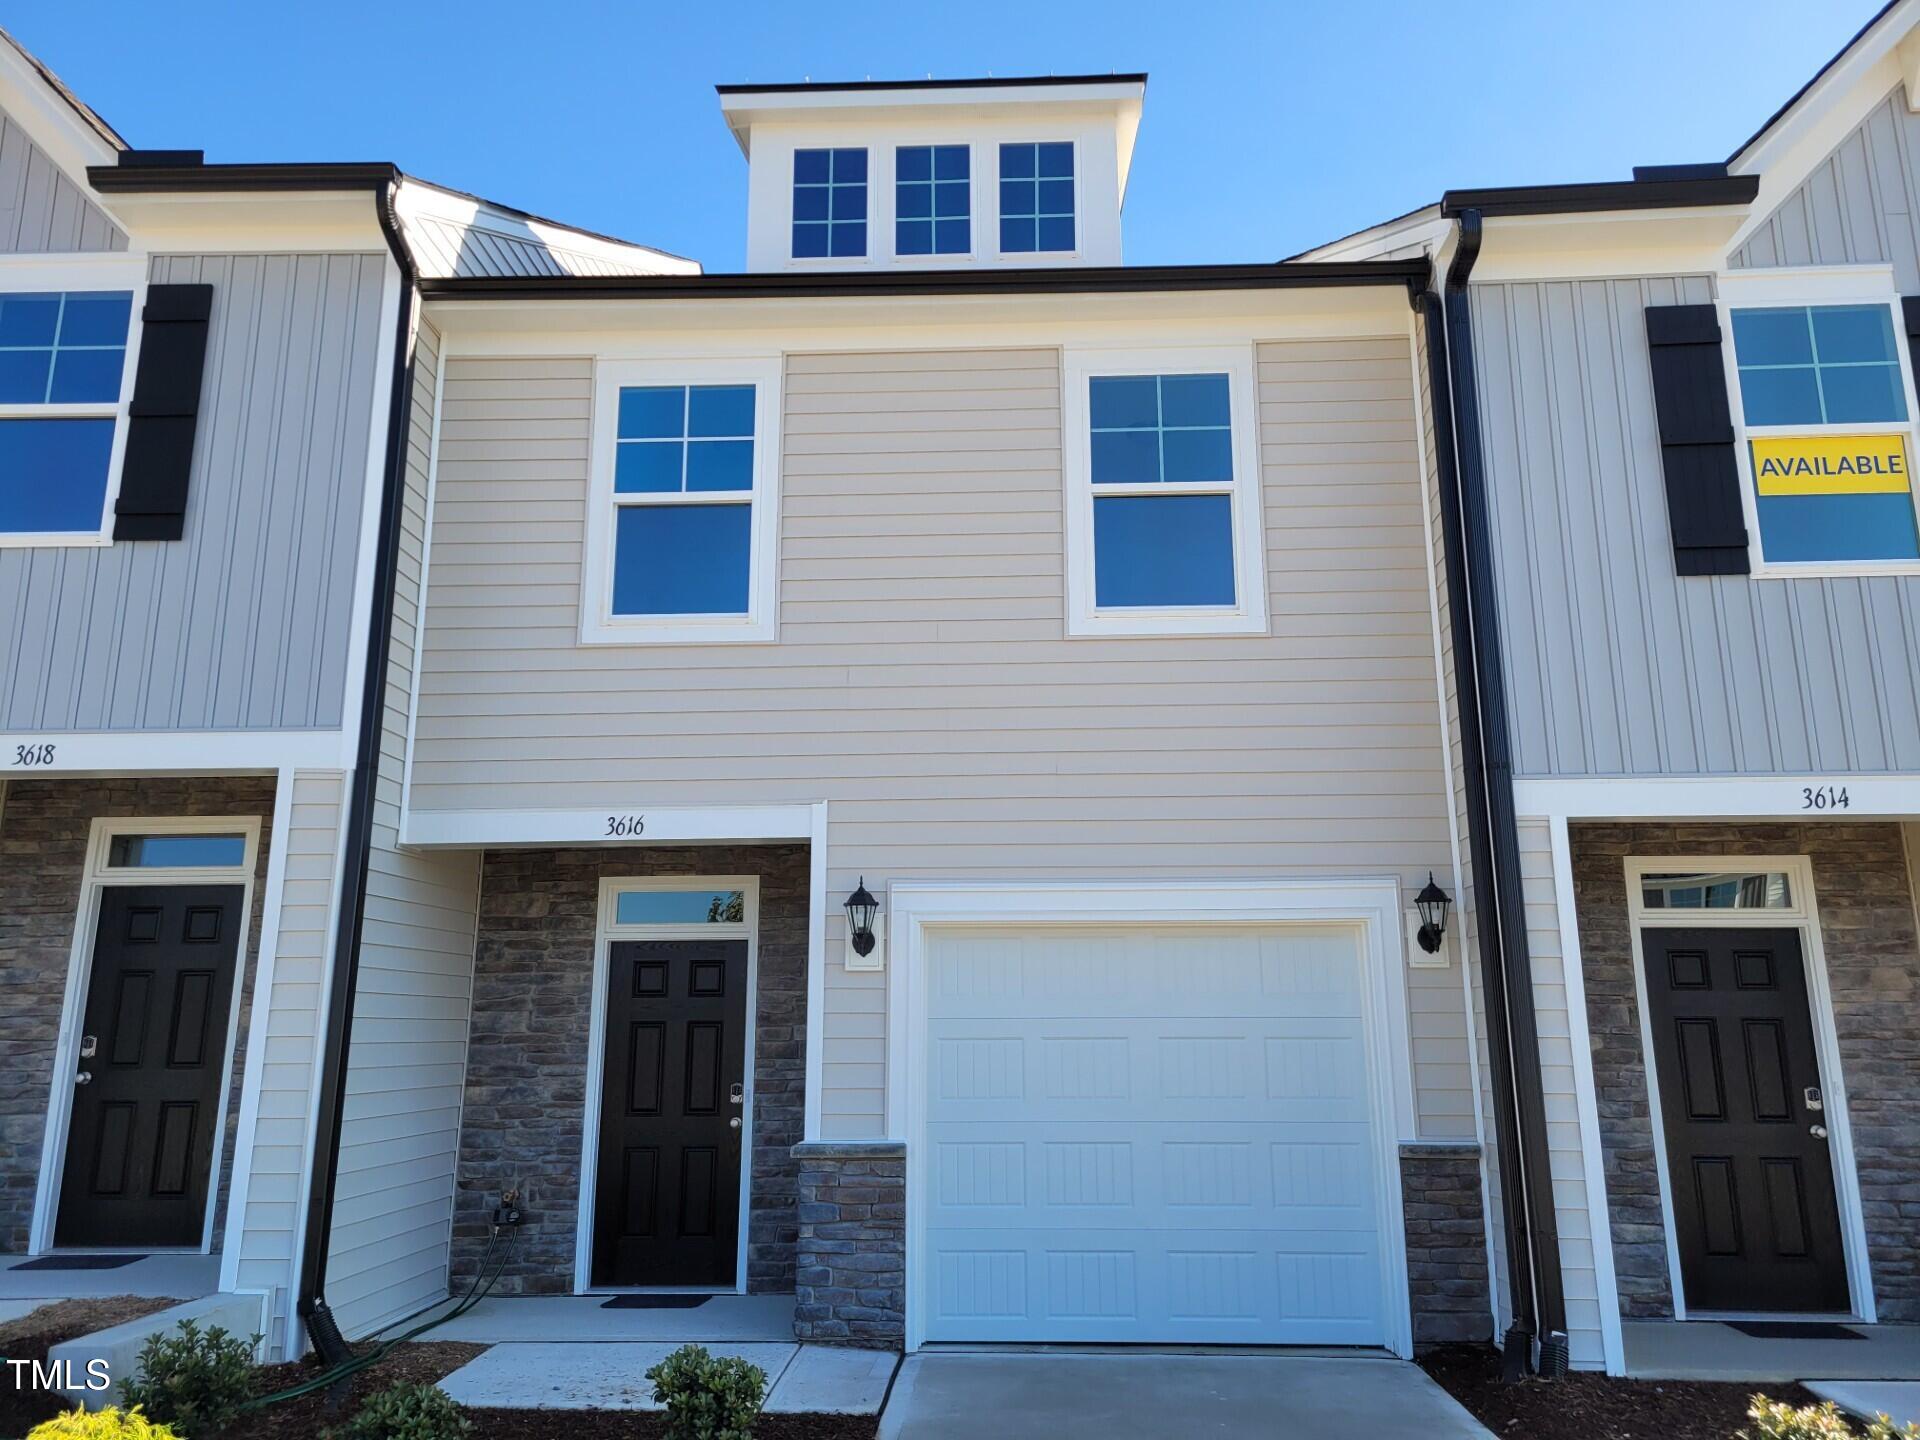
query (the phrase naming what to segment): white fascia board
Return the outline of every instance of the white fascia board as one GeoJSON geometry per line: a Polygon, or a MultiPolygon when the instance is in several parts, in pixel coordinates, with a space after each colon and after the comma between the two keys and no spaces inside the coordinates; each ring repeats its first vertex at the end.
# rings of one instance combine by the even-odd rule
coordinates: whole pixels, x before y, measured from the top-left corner
{"type": "Polygon", "coordinates": [[[1701,206],[1660,209],[1495,217],[1484,219],[1482,249],[1471,278],[1478,282],[1718,272],[1732,238],[1750,213],[1739,206],[1701,206]]]}
{"type": "Polygon", "coordinates": [[[15,44],[0,43],[0,107],[25,130],[27,134],[90,198],[107,208],[87,183],[86,171],[89,166],[116,164],[120,151],[75,111],[71,103],[52,88],[15,44]]]}
{"type": "Polygon", "coordinates": [[[729,843],[806,840],[814,834],[816,804],[807,802],[751,806],[667,806],[623,805],[608,808],[534,811],[424,811],[416,808],[407,812],[401,843],[415,847],[486,848],[592,844],[729,843]]]}
{"type": "Polygon", "coordinates": [[[34,732],[21,730],[0,733],[0,775],[44,776],[260,773],[289,768],[333,769],[351,765],[355,738],[345,730],[287,731],[132,731],[113,733],[34,732]]]}
{"type": "Polygon", "coordinates": [[[136,251],[188,253],[325,251],[335,253],[387,252],[387,241],[379,226],[373,193],[364,188],[340,191],[282,192],[151,192],[115,194],[112,198],[116,218],[129,230],[136,251]]]}
{"type": "Polygon", "coordinates": [[[577,355],[740,354],[857,349],[876,350],[1080,344],[1108,346],[1165,343],[1161,335],[1192,343],[1404,335],[1408,301],[1402,285],[1203,291],[969,295],[568,300],[431,300],[426,309],[451,354],[577,355]]]}
{"type": "MultiPolygon", "coordinates": [[[[1920,20],[1920,0],[1900,0],[1871,24],[1779,117],[1731,158],[1728,169],[1733,174],[1762,174],[1776,168],[1787,153],[1800,147],[1812,132],[1829,126],[1837,102],[1892,57],[1896,64],[1886,68],[1890,78],[1898,78],[1895,52],[1920,20]]],[[[1877,92],[1883,97],[1890,84],[1877,92]]]]}

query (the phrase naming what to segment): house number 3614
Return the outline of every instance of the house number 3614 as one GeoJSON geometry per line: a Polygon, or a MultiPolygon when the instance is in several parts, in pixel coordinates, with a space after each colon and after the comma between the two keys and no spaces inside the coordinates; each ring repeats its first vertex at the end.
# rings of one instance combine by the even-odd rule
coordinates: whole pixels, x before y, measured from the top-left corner
{"type": "Polygon", "coordinates": [[[1851,809],[1851,804],[1848,789],[1844,786],[1829,785],[1802,787],[1802,810],[1816,810],[1851,809]]]}

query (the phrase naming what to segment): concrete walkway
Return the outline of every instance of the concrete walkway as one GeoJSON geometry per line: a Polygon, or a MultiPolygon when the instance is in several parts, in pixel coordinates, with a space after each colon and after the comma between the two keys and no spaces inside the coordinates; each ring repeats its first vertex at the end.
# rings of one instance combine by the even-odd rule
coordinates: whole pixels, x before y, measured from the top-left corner
{"type": "MultiPolygon", "coordinates": [[[[557,1342],[497,1344],[440,1381],[440,1388],[462,1405],[479,1408],[660,1410],[644,1373],[686,1341],[677,1339],[653,1342],[557,1342]]],[[[771,1413],[878,1414],[899,1357],[892,1353],[787,1343],[718,1343],[707,1346],[712,1355],[742,1357],[767,1374],[766,1410],[771,1413]]]]}
{"type": "Polygon", "coordinates": [[[1492,1440],[1486,1430],[1414,1365],[1391,1359],[1255,1354],[1251,1355],[923,1352],[905,1359],[881,1419],[880,1440],[1077,1440],[1193,1440],[1287,1434],[1323,1440],[1377,1440],[1381,1437],[1416,1436],[1423,1440],[1492,1440]]]}
{"type": "Polygon", "coordinates": [[[156,1254],[101,1257],[103,1268],[76,1268],[92,1258],[59,1254],[34,1259],[24,1256],[0,1256],[0,1301],[75,1299],[127,1295],[191,1299],[210,1294],[218,1289],[221,1260],[217,1255],[164,1253],[156,1254]]]}
{"type": "Polygon", "coordinates": [[[1837,1327],[1846,1338],[1790,1338],[1775,1334],[1752,1335],[1729,1324],[1710,1321],[1625,1321],[1622,1328],[1627,1373],[1630,1378],[1717,1381],[1760,1384],[1805,1380],[1907,1380],[1920,1378],[1920,1326],[1844,1323],[1837,1327]]]}
{"type": "Polygon", "coordinates": [[[1807,1388],[1820,1399],[1833,1401],[1842,1409],[1863,1420],[1870,1421],[1883,1413],[1889,1417],[1897,1428],[1909,1423],[1920,1424],[1920,1380],[1907,1381],[1807,1381],[1807,1388]]]}
{"type": "Polygon", "coordinates": [[[431,1333],[431,1339],[483,1343],[552,1341],[558,1337],[580,1342],[756,1343],[793,1345],[793,1295],[714,1295],[686,1308],[608,1308],[608,1295],[593,1296],[487,1297],[465,1314],[431,1333]]]}

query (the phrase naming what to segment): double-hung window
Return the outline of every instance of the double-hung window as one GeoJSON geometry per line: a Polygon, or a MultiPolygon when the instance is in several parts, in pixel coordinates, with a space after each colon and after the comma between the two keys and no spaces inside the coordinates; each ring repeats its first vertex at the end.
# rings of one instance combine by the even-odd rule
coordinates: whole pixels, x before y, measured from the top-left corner
{"type": "Polygon", "coordinates": [[[126,356],[134,295],[128,289],[0,289],[0,542],[18,544],[104,542],[116,436],[126,387],[126,356]]]}
{"type": "Polygon", "coordinates": [[[922,145],[895,149],[895,253],[900,256],[963,255],[971,251],[970,190],[970,148],[965,145],[922,145]]]}
{"type": "Polygon", "coordinates": [[[1266,612],[1251,347],[1224,347],[1218,350],[1074,351],[1067,356],[1069,630],[1073,634],[1227,634],[1265,631],[1266,612]]]}
{"type": "Polygon", "coordinates": [[[1005,143],[999,146],[999,204],[1000,250],[1004,253],[1068,253],[1076,249],[1074,145],[1069,142],[1005,143]]]}
{"type": "Polygon", "coordinates": [[[1920,540],[1912,479],[1912,424],[1907,377],[1891,302],[1877,301],[1793,305],[1730,305],[1732,345],[1752,507],[1763,561],[1767,566],[1909,564],[1920,561],[1920,540]]]}
{"type": "Polygon", "coordinates": [[[586,603],[581,636],[587,642],[753,641],[773,638],[774,535],[779,364],[774,360],[684,362],[601,362],[596,389],[593,510],[588,529],[586,603]]]}
{"type": "Polygon", "coordinates": [[[809,148],[794,151],[792,250],[794,259],[861,258],[867,254],[868,155],[864,148],[809,148]]]}

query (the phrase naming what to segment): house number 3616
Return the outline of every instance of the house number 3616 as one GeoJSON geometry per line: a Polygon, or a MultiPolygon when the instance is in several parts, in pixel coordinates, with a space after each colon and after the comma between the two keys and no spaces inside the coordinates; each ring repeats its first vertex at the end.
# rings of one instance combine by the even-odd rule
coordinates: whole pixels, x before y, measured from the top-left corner
{"type": "Polygon", "coordinates": [[[1815,787],[1802,787],[1802,810],[1812,810],[1851,809],[1850,799],[1847,787],[1829,784],[1815,787]]]}
{"type": "Polygon", "coordinates": [[[643,835],[645,829],[644,816],[636,814],[610,815],[606,817],[607,828],[604,834],[609,837],[627,838],[643,835]]]}

